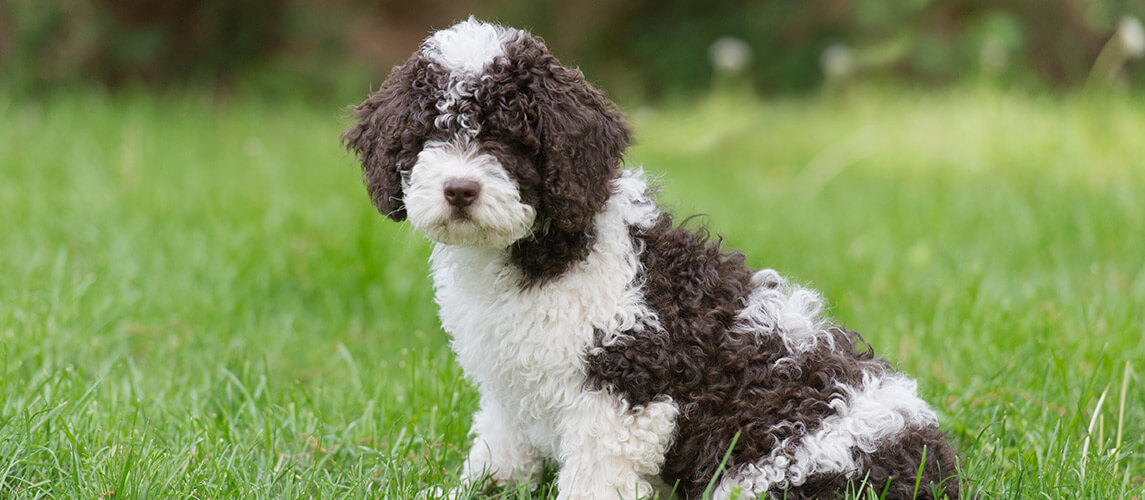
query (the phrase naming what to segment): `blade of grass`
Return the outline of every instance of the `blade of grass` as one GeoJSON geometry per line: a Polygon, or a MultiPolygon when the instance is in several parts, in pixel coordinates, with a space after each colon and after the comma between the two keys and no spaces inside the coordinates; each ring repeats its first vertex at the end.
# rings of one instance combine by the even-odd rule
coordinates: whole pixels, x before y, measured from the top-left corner
{"type": "Polygon", "coordinates": [[[1082,446],[1080,462],[1080,473],[1082,485],[1085,480],[1089,446],[1095,425],[1100,415],[1101,409],[1107,395],[1109,387],[1107,385],[1098,400],[1092,415],[1087,429],[1087,433],[1082,446]]]}
{"type": "Polygon", "coordinates": [[[730,456],[740,436],[741,435],[737,432],[733,437],[732,441],[718,467],[715,474],[709,482],[701,498],[707,499],[711,499],[711,493],[721,476],[725,471],[726,465],[730,458],[730,456]]]}

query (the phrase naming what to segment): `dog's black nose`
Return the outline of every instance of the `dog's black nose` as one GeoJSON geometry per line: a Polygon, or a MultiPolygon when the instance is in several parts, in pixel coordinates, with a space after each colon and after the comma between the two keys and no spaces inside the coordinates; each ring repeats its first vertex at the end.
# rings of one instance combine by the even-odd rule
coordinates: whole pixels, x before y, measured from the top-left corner
{"type": "Polygon", "coordinates": [[[443,187],[446,200],[450,205],[459,208],[463,208],[472,204],[479,194],[480,190],[480,184],[475,181],[467,179],[450,179],[445,182],[443,187]]]}

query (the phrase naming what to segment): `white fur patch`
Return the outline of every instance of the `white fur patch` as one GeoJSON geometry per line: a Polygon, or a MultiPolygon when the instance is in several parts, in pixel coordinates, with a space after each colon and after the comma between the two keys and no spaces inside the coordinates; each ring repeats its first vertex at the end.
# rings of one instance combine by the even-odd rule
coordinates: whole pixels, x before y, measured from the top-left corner
{"type": "Polygon", "coordinates": [[[648,182],[642,169],[622,170],[620,177],[613,181],[612,195],[608,203],[617,205],[625,224],[643,229],[647,229],[653,225],[662,212],[647,195],[648,182]]]}
{"type": "Polygon", "coordinates": [[[766,269],[755,273],[751,281],[754,288],[747,299],[747,304],[737,315],[736,331],[741,333],[776,334],[780,336],[788,350],[794,353],[806,352],[816,347],[821,342],[826,342],[830,348],[834,347],[833,338],[828,329],[828,322],[822,315],[823,301],[815,291],[791,284],[774,270],[766,269]]]}
{"type": "Polygon", "coordinates": [[[512,425],[512,417],[498,401],[486,395],[482,395],[479,411],[474,415],[471,432],[475,437],[469,456],[463,467],[461,477],[462,481],[475,481],[488,474],[495,484],[501,486],[513,482],[523,482],[535,485],[540,480],[542,459],[537,452],[512,425]]]}
{"type": "Polygon", "coordinates": [[[521,202],[518,187],[494,156],[480,152],[472,143],[464,140],[456,142],[428,142],[420,153],[407,182],[403,185],[404,201],[411,224],[433,240],[445,244],[503,248],[528,234],[535,217],[535,208],[521,202]],[[459,217],[444,196],[444,183],[452,179],[466,179],[476,181],[480,186],[480,192],[472,205],[466,208],[466,217],[459,217]]]}
{"type": "Polygon", "coordinates": [[[456,76],[472,76],[481,74],[485,65],[504,53],[504,42],[510,38],[516,30],[478,21],[471,16],[469,19],[444,30],[437,31],[423,43],[423,50],[425,55],[448,70],[456,76]]]}
{"type": "Polygon", "coordinates": [[[844,399],[836,399],[830,403],[837,413],[824,419],[817,431],[802,438],[793,450],[785,443],[781,444],[771,456],[757,463],[744,466],[720,482],[712,497],[720,499],[729,498],[734,489],[740,491],[744,498],[756,498],[770,489],[803,485],[811,475],[822,473],[844,473],[849,475],[857,468],[854,459],[855,449],[867,454],[875,452],[883,441],[900,433],[908,426],[932,426],[937,424],[936,414],[917,396],[917,383],[901,374],[890,374],[880,377],[866,373],[861,390],[843,386],[848,396],[844,399]]]}

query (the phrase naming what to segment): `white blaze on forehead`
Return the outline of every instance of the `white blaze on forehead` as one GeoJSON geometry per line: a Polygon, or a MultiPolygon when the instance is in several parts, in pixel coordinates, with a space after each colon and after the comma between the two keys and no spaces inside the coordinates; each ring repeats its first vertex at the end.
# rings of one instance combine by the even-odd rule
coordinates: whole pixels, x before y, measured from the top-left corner
{"type": "Polygon", "coordinates": [[[504,42],[510,37],[512,30],[496,25],[478,21],[472,17],[445,30],[438,31],[425,41],[423,50],[428,57],[448,69],[453,74],[476,75],[481,73],[485,65],[497,57],[504,55],[504,42]]]}

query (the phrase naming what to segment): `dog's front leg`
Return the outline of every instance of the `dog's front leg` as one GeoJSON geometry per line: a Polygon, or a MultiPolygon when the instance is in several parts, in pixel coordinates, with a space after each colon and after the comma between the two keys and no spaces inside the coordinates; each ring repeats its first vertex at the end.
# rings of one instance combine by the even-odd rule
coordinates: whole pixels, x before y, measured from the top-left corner
{"type": "Polygon", "coordinates": [[[482,394],[479,411],[474,415],[470,433],[475,437],[468,457],[463,466],[461,477],[462,482],[468,484],[488,476],[496,485],[501,486],[513,482],[527,482],[534,485],[540,480],[542,460],[536,450],[514,424],[515,420],[496,399],[486,394],[482,394]]]}
{"type": "Polygon", "coordinates": [[[591,391],[582,394],[564,422],[561,447],[561,467],[558,478],[559,500],[589,499],[626,499],[649,498],[655,493],[651,481],[658,475],[673,436],[678,408],[671,400],[656,401],[639,408],[630,408],[617,398],[604,391],[591,391]]]}

